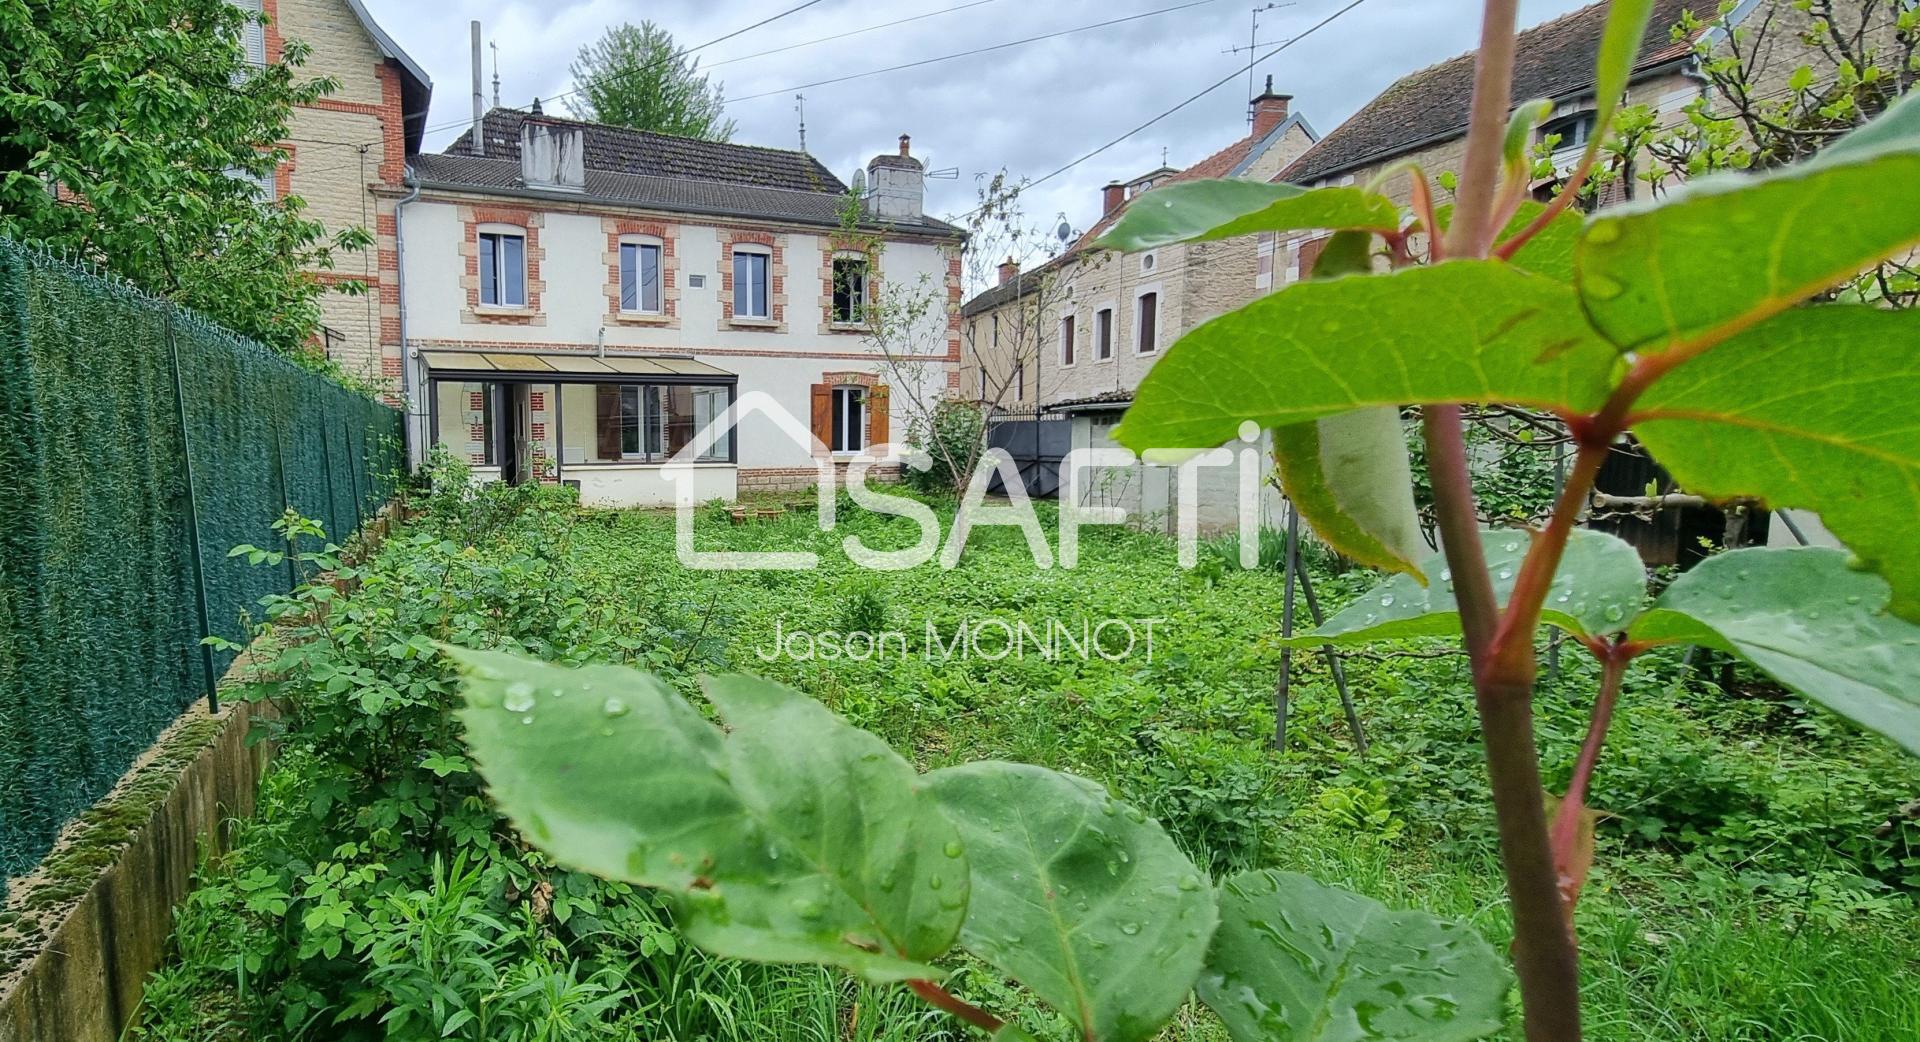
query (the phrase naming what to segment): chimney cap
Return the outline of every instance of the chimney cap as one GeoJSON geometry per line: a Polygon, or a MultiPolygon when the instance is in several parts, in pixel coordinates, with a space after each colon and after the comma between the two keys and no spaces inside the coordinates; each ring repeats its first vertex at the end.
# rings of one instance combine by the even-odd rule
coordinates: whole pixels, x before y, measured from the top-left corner
{"type": "Polygon", "coordinates": [[[909,134],[902,133],[899,138],[899,156],[908,157],[911,155],[910,150],[911,139],[909,134]]]}
{"type": "Polygon", "coordinates": [[[1274,92],[1273,78],[1270,73],[1266,78],[1263,92],[1252,100],[1256,102],[1270,99],[1283,101],[1292,99],[1294,95],[1274,92]]]}

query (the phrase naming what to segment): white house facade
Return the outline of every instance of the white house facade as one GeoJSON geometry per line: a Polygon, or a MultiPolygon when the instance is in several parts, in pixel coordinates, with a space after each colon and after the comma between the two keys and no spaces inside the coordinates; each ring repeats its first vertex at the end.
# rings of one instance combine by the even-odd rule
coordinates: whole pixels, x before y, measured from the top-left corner
{"type": "Polygon", "coordinates": [[[694,500],[733,499],[743,490],[813,486],[824,472],[896,437],[894,396],[924,401],[950,393],[958,378],[959,229],[923,215],[921,166],[903,135],[899,149],[869,163],[858,223],[848,226],[849,188],[806,153],[691,140],[497,109],[443,153],[414,156],[413,197],[402,204],[398,222],[408,398],[416,450],[438,443],[468,460],[479,477],[574,483],[587,504],[615,506],[665,504],[690,494],[661,470],[745,393],[762,391],[813,431],[815,444],[798,443],[769,416],[755,411],[693,459],[694,500]],[[870,327],[875,306],[889,290],[920,293],[935,303],[914,315],[923,328],[894,332],[883,355],[870,327]]]}

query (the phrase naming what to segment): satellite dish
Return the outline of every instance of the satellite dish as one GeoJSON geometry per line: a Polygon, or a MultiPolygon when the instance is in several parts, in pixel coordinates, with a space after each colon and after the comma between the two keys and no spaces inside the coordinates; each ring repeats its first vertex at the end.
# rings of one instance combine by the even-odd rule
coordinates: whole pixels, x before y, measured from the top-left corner
{"type": "Polygon", "coordinates": [[[850,180],[852,190],[855,194],[864,195],[866,190],[866,178],[865,171],[861,169],[855,169],[850,180]]]}
{"type": "Polygon", "coordinates": [[[1055,233],[1058,240],[1063,244],[1072,238],[1072,230],[1069,222],[1062,220],[1058,226],[1055,233]]]}

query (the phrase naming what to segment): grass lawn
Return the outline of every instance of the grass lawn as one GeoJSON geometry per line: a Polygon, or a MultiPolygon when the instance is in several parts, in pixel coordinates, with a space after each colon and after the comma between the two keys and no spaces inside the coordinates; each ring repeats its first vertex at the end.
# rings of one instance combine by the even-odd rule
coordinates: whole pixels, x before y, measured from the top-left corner
{"type": "MultiPolygon", "coordinates": [[[[822,561],[814,572],[685,572],[673,557],[671,517],[645,512],[591,515],[575,532],[575,547],[609,589],[646,590],[722,666],[777,679],[811,693],[929,767],[987,757],[1037,763],[1093,777],[1161,818],[1195,859],[1221,873],[1256,865],[1296,869],[1385,900],[1467,919],[1503,945],[1509,934],[1463,658],[1354,659],[1347,669],[1373,753],[1356,757],[1323,658],[1298,653],[1289,752],[1271,753],[1281,574],[1204,566],[1233,548],[1212,548],[1197,571],[1182,571],[1166,538],[1089,528],[1075,570],[1037,568],[1020,532],[976,528],[960,566],[879,573],[854,567],[838,544],[806,511],[745,526],[702,524],[701,549],[813,549],[822,561]],[[1113,657],[1006,653],[1004,620],[1043,635],[1056,620],[1075,634],[1106,619],[1154,620],[1151,654],[1116,625],[1105,630],[1113,657]],[[790,635],[898,631],[883,655],[839,657],[790,635]],[[971,624],[979,647],[950,650],[955,632],[971,624]]],[[[1705,684],[1677,685],[1678,664],[1671,657],[1638,664],[1595,789],[1595,806],[1616,815],[1601,826],[1600,854],[1579,915],[1594,1039],[1901,1039],[1920,1029],[1920,915],[1887,881],[1920,882],[1911,863],[1870,882],[1861,862],[1913,857],[1908,848],[1862,853],[1874,829],[1920,787],[1920,769],[1884,743],[1773,697],[1732,698],[1705,684]]],[[[1540,702],[1549,784],[1565,781],[1596,675],[1572,646],[1540,702]]],[[[910,521],[865,515],[850,524],[876,550],[910,546],[919,531],[910,521]]],[[[1330,611],[1364,591],[1370,576],[1318,574],[1330,611]]],[[[1203,1020],[1176,1035],[1208,1038],[1203,1020]]]]}
{"type": "MultiPolygon", "coordinates": [[[[1357,756],[1322,658],[1298,653],[1289,749],[1271,751],[1281,574],[1227,565],[1222,546],[1202,546],[1201,568],[1182,570],[1167,539],[1110,529],[1087,529],[1076,570],[1037,568],[1019,531],[977,528],[958,567],[876,572],[853,567],[839,546],[849,532],[877,550],[910,546],[920,533],[910,520],[855,511],[826,534],[807,510],[742,525],[703,510],[695,530],[702,549],[815,550],[821,567],[797,572],[688,571],[675,559],[672,515],[643,512],[515,512],[483,499],[456,517],[431,514],[388,543],[275,694],[297,702],[289,753],[269,778],[260,815],[180,916],[174,964],[154,977],[138,1039],[171,1042],[281,1038],[664,1039],[956,1039],[973,1036],[907,997],[813,967],[757,967],[709,958],[680,944],[644,895],[562,872],[511,840],[460,765],[446,710],[457,697],[450,673],[408,638],[515,646],[556,661],[633,661],[691,693],[698,672],[749,671],[805,690],[929,768],[989,757],[1037,763],[1094,778],[1158,818],[1195,860],[1219,876],[1259,865],[1298,870],[1388,901],[1467,920],[1503,947],[1509,931],[1465,661],[1436,644],[1349,658],[1348,673],[1373,751],[1357,756]],[[1130,623],[1105,627],[1105,654],[1006,648],[1006,633],[1092,630],[1108,619],[1130,623]],[[828,655],[826,634],[887,633],[883,654],[828,655]],[[979,639],[952,645],[963,625],[979,639]]],[[[1732,695],[1684,675],[1674,654],[1635,665],[1594,788],[1600,851],[1578,914],[1591,1038],[1610,1040],[1905,1040],[1920,1026],[1919,825],[1893,817],[1920,789],[1920,768],[1885,743],[1808,709],[1741,673],[1732,695]]],[[[1537,718],[1549,788],[1560,789],[1584,729],[1596,671],[1570,648],[1560,675],[1542,685],[1537,718]]],[[[1065,1038],[1060,1022],[977,962],[960,961],[954,990],[1048,1038],[1065,1038]]],[[[1192,1006],[1162,1034],[1167,1041],[1224,1039],[1212,1016],[1192,1006]]],[[[1314,567],[1330,609],[1361,595],[1371,578],[1314,567]]]]}

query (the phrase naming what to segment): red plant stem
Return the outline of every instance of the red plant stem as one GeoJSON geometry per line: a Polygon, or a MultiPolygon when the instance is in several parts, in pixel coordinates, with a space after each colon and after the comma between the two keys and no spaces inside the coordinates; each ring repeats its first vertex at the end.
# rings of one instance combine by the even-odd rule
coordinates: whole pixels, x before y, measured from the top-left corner
{"type": "Polygon", "coordinates": [[[1522,992],[1526,1035],[1530,1042],[1578,1042],[1580,1031],[1577,954],[1566,923],[1549,836],[1532,719],[1532,669],[1524,677],[1504,677],[1491,669],[1494,634],[1498,625],[1497,601],[1485,560],[1471,488],[1459,407],[1427,407],[1424,428],[1438,523],[1475,676],[1475,692],[1515,930],[1514,961],[1522,992]]]}
{"type": "Polygon", "coordinates": [[[1429,259],[1431,263],[1438,263],[1445,259],[1444,233],[1438,224],[1430,186],[1424,171],[1417,168],[1412,172],[1410,193],[1413,212],[1427,231],[1429,259]]]}
{"type": "Polygon", "coordinates": [[[1566,850],[1578,825],[1579,810],[1584,808],[1592,776],[1597,765],[1617,702],[1623,676],[1632,657],[1631,650],[1626,644],[1606,645],[1602,659],[1602,680],[1590,721],[1589,729],[1577,758],[1566,792],[1553,826],[1553,846],[1556,851],[1566,850]]]}
{"type": "Polygon", "coordinates": [[[907,987],[916,995],[930,1004],[985,1031],[990,1035],[1000,1030],[1004,1023],[989,1013],[951,994],[934,982],[922,979],[906,981],[907,987]]]}
{"type": "Polygon", "coordinates": [[[1531,684],[1536,674],[1533,635],[1557,568],[1588,493],[1610,451],[1611,436],[1600,441],[1582,423],[1573,424],[1580,447],[1574,465],[1546,528],[1536,536],[1520,569],[1493,642],[1490,671],[1531,684]]]}
{"type": "Polygon", "coordinates": [[[1447,255],[1464,258],[1486,258],[1497,230],[1492,220],[1503,160],[1505,128],[1512,103],[1511,96],[1518,0],[1488,0],[1485,6],[1465,157],[1459,178],[1456,209],[1447,244],[1447,255]]]}
{"type": "Polygon", "coordinates": [[[1508,260],[1549,225],[1578,195],[1598,158],[1598,143],[1607,128],[1597,126],[1593,132],[1595,144],[1584,153],[1581,162],[1562,190],[1548,203],[1543,211],[1523,229],[1498,247],[1494,254],[1501,259],[1508,260]]]}

